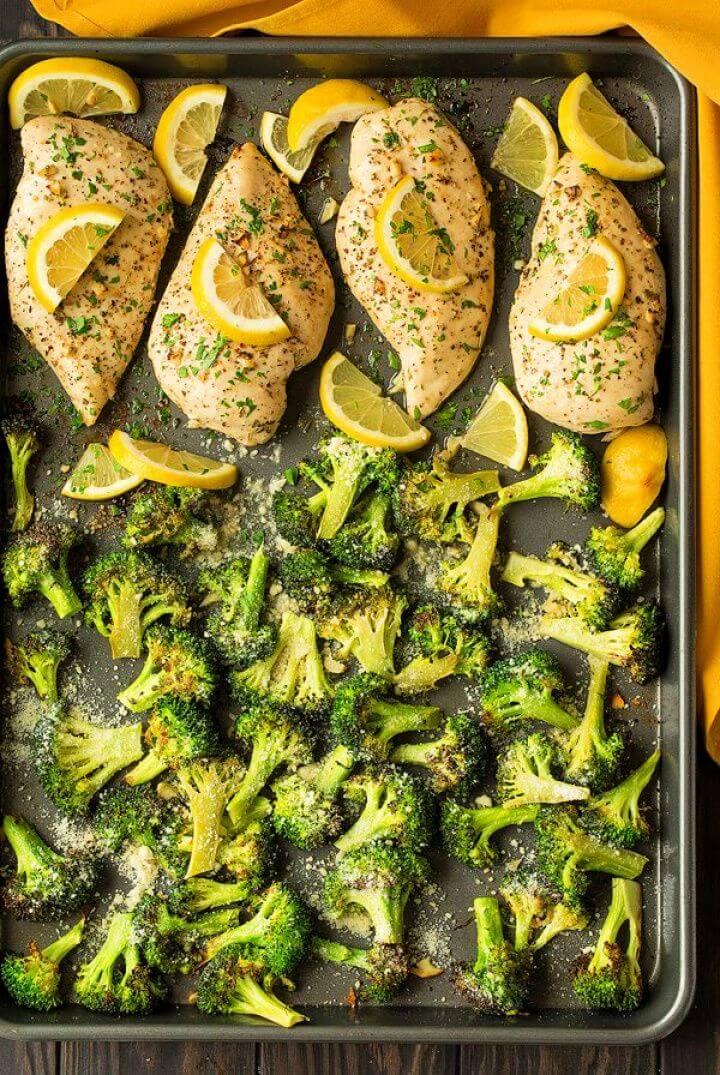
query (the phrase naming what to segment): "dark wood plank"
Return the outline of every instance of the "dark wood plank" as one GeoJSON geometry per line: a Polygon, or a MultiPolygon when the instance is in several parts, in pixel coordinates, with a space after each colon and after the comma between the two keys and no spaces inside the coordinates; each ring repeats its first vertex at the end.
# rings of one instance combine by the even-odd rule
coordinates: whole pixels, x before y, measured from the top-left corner
{"type": "Polygon", "coordinates": [[[461,1051],[459,1075],[655,1075],[657,1070],[656,1047],[651,1046],[635,1049],[624,1048],[590,1047],[581,1048],[556,1046],[464,1046],[461,1051]]]}
{"type": "MultiPolygon", "coordinates": [[[[456,1075],[460,1049],[452,1046],[402,1046],[378,1043],[373,1045],[363,1046],[320,1044],[316,1045],[259,1045],[259,1075],[333,1075],[456,1075]]],[[[505,1069],[497,1068],[499,1075],[505,1069]]]]}
{"type": "Polygon", "coordinates": [[[214,1043],[183,1042],[171,1043],[120,1043],[82,1042],[84,1043],[61,1043],[58,1075],[153,1075],[253,1075],[256,1071],[256,1046],[220,1042],[214,1043]]]}
{"type": "Polygon", "coordinates": [[[58,1048],[55,1043],[49,1042],[24,1044],[19,1042],[0,1041],[0,1071],[5,1075],[58,1075],[58,1048]]]}

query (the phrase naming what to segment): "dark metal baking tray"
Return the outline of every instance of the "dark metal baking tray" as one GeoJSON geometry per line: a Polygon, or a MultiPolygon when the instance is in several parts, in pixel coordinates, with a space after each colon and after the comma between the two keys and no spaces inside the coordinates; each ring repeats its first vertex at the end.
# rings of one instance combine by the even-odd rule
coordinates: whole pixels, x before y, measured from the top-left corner
{"type": "MultiPolygon", "coordinates": [[[[657,557],[655,586],[667,609],[670,628],[669,660],[661,681],[639,694],[633,714],[633,753],[640,758],[659,741],[663,750],[662,777],[654,809],[654,838],[645,878],[647,1000],[632,1016],[592,1015],[578,1010],[562,980],[579,944],[558,942],[543,962],[537,991],[542,1007],[526,1016],[500,1021],[481,1017],[455,999],[446,976],[416,985],[393,1007],[350,1010],[341,1003],[351,979],[320,968],[301,975],[296,1001],[312,1020],[288,1032],[250,1021],[206,1017],[184,1005],[143,1019],[114,1020],[68,1006],[49,1016],[32,1015],[0,1001],[0,1035],[26,1039],[179,1039],[298,1040],[615,1043],[642,1043],[670,1033],[688,1010],[694,983],[694,813],[693,418],[695,109],[693,91],[671,67],[644,44],[625,39],[469,40],[246,39],[21,41],[0,51],[0,87],[3,98],[12,79],[31,62],[53,55],[93,55],[119,63],[140,81],[144,105],[140,115],[104,121],[149,143],[161,109],[188,80],[222,79],[232,91],[204,184],[226,156],[231,142],[256,137],[259,114],[266,108],[282,112],[305,86],[325,74],[370,79],[387,92],[402,91],[414,76],[433,76],[438,105],[457,123],[477,157],[481,171],[493,184],[493,217],[498,236],[498,286],[494,313],[483,355],[469,383],[457,393],[458,409],[478,402],[495,377],[511,374],[506,317],[518,275],[512,264],[526,252],[537,200],[501,183],[488,167],[493,144],[513,98],[519,93],[554,109],[568,79],[587,69],[627,114],[642,137],[660,152],[668,168],[663,182],[625,186],[648,231],[657,235],[668,274],[670,320],[658,367],[660,413],[671,446],[664,498],[669,518],[657,557]]],[[[5,317],[3,329],[8,387],[12,392],[32,384],[50,418],[51,443],[37,478],[42,502],[67,515],[71,506],[59,504],[60,466],[75,461],[85,443],[106,434],[113,425],[144,427],[189,448],[209,445],[206,433],[184,429],[178,412],[159,396],[142,346],[117,395],[93,431],[78,430],[50,371],[37,360],[5,317]]],[[[246,455],[213,439],[214,450],[238,459],[244,476],[261,478],[297,461],[313,441],[318,425],[313,407],[320,363],[291,380],[289,409],[279,434],[279,457],[272,446],[246,455]]],[[[469,957],[474,945],[469,910],[474,893],[493,888],[493,881],[433,857],[449,896],[428,912],[457,958],[469,957]]],[[[580,540],[592,521],[541,503],[514,508],[500,544],[538,553],[553,539],[580,540]]],[[[348,129],[322,149],[304,184],[302,198],[312,221],[327,194],[339,199],[347,189],[348,129]]],[[[340,299],[323,354],[339,346],[361,363],[382,343],[335,273],[340,299]],[[352,345],[343,340],[343,322],[359,325],[352,345]]],[[[39,818],[42,829],[53,836],[56,824],[36,789],[28,755],[5,758],[5,804],[39,818]]],[[[113,713],[118,682],[102,641],[89,630],[80,631],[80,657],[93,671],[92,689],[80,682],[81,697],[92,691],[108,713],[113,713]]],[[[1,203],[5,213],[21,167],[17,135],[7,132],[5,107],[1,110],[7,166],[0,172],[1,203]]],[[[175,262],[194,212],[180,208],[160,287],[175,262]]],[[[12,948],[27,939],[28,929],[8,921],[3,924],[3,942],[12,948]]],[[[542,447],[548,437],[547,425],[531,415],[531,446],[542,447]]],[[[332,223],[318,228],[322,245],[333,263],[332,223]]],[[[9,630],[36,622],[34,610],[9,620],[9,630]]],[[[291,861],[291,877],[305,883],[303,856],[291,861]]],[[[620,677],[614,681],[627,699],[638,693],[620,677]]],[[[571,673],[581,666],[566,651],[560,656],[571,673]]],[[[460,705],[463,696],[450,690],[443,701],[460,705]]],[[[80,520],[87,520],[94,509],[80,505],[80,520]]],[[[101,546],[113,529],[94,538],[101,546]]]]}

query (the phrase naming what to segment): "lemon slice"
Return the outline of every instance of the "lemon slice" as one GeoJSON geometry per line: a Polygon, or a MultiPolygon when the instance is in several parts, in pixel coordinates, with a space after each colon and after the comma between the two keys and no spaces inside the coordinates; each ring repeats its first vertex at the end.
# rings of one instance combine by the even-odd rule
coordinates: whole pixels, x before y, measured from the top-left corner
{"type": "Polygon", "coordinates": [[[11,126],[18,130],[25,122],[38,116],[69,113],[82,117],[119,113],[136,113],[140,103],[139,91],[133,80],[120,68],[100,60],[72,57],[45,60],[32,65],[20,74],[11,85],[8,97],[11,126]]]}
{"type": "Polygon", "coordinates": [[[260,135],[264,149],[281,172],[289,178],[292,182],[297,183],[301,181],[311,162],[321,139],[314,140],[306,147],[296,152],[291,152],[288,144],[287,135],[288,119],[282,115],[271,112],[264,112],[262,118],[260,126],[260,135]]]}
{"type": "Polygon", "coordinates": [[[382,394],[382,390],[340,352],[334,352],[323,365],[320,383],[320,401],[324,412],[331,422],[348,435],[365,444],[380,448],[391,448],[399,452],[415,451],[427,444],[431,436],[430,431],[418,423],[392,400],[382,394]]]}
{"type": "Polygon", "coordinates": [[[192,204],[207,162],[205,150],[214,139],[227,92],[226,87],[215,84],[202,84],[189,87],[177,95],[167,107],[160,118],[153,142],[153,152],[166,177],[173,197],[182,204],[192,204]]]}
{"type": "Polygon", "coordinates": [[[487,396],[466,432],[459,440],[460,446],[517,471],[524,469],[528,451],[528,428],[526,415],[520,402],[504,383],[498,381],[487,396]]]}
{"type": "Polygon", "coordinates": [[[530,323],[529,330],[533,336],[557,342],[575,342],[589,338],[606,327],[616,314],[625,292],[626,274],[622,256],[609,240],[601,235],[593,240],[585,254],[570,272],[562,288],[545,307],[540,316],[530,323]]]}
{"type": "Polygon", "coordinates": [[[533,103],[519,96],[514,102],[510,114],[491,160],[491,167],[525,188],[541,196],[545,194],[558,163],[558,142],[552,127],[546,117],[533,103]]]}
{"type": "Polygon", "coordinates": [[[380,205],[375,220],[375,235],[380,255],[389,268],[410,285],[421,291],[440,293],[446,293],[457,289],[467,282],[467,276],[461,272],[454,255],[455,247],[446,229],[439,227],[432,215],[428,202],[418,190],[413,176],[406,176],[387,192],[380,205]]]}
{"type": "Polygon", "coordinates": [[[330,79],[312,87],[300,95],[292,106],[288,117],[287,138],[290,151],[295,153],[316,144],[339,127],[340,122],[354,122],[364,114],[389,107],[388,101],[377,92],[361,82],[344,79],[330,79]]]}
{"type": "Polygon", "coordinates": [[[36,298],[48,312],[54,312],[120,224],[124,215],[120,209],[99,203],[88,203],[81,206],[70,206],[61,210],[42,225],[28,243],[26,260],[28,279],[36,298]]]}
{"type": "Polygon", "coordinates": [[[221,462],[185,451],[176,450],[162,443],[133,439],[129,434],[116,429],[109,438],[108,446],[114,460],[127,470],[139,477],[162,484],[218,490],[231,487],[237,481],[238,473],[236,465],[221,462]]]}
{"type": "Polygon", "coordinates": [[[558,123],[561,135],[567,146],[581,162],[595,169],[603,175],[614,180],[636,181],[656,177],[664,171],[664,165],[632,130],[625,119],[616,112],[604,96],[593,84],[589,75],[584,73],[573,80],[566,89],[560,101],[558,111],[558,123]]]}
{"type": "Polygon", "coordinates": [[[268,346],[289,337],[290,329],[265,296],[259,285],[249,283],[242,268],[227,254],[221,244],[211,236],[203,242],[194,260],[191,278],[192,293],[197,308],[201,315],[223,335],[233,341],[256,346],[268,346]]]}
{"type": "Polygon", "coordinates": [[[87,446],[81,457],[61,491],[64,496],[81,501],[103,501],[119,496],[135,488],[143,482],[142,476],[130,472],[118,463],[104,444],[95,443],[87,446]]]}

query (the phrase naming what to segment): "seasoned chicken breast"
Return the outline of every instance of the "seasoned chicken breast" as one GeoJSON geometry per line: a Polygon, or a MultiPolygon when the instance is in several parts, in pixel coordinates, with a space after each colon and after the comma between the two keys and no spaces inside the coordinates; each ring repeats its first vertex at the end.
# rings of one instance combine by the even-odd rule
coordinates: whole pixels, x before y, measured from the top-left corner
{"type": "Polygon", "coordinates": [[[527,406],[555,424],[580,432],[603,432],[646,423],[653,415],[654,369],[663,334],[666,311],[665,276],[652,238],[646,234],[631,206],[611,181],[584,169],[571,153],[563,156],[540,209],[532,240],[532,254],[522,273],[510,314],[510,340],[517,388],[527,406]],[[578,343],[556,343],[531,336],[528,326],[560,289],[566,276],[586,252],[593,234],[604,235],[622,254],[628,279],[621,309],[608,329],[578,343]]]}
{"type": "Polygon", "coordinates": [[[388,109],[366,115],[357,121],[352,136],[349,170],[352,187],[339,209],[336,234],[340,265],[351,289],[400,358],[407,410],[422,417],[432,413],[458,387],[473,369],[485,336],[491,311],[494,283],[494,237],[489,225],[489,209],[486,188],[471,154],[458,132],[440,112],[420,99],[405,99],[388,109]],[[452,293],[436,294],[414,289],[381,260],[374,234],[374,218],[385,193],[405,175],[412,175],[425,192],[438,227],[445,229],[453,244],[455,257],[468,282],[452,293]]]}
{"type": "Polygon", "coordinates": [[[172,224],[172,204],[164,176],[148,150],[133,139],[89,120],[61,116],[34,118],[23,127],[21,137],[25,165],[9,215],[5,239],[5,248],[11,317],[51,367],[87,426],[94,424],[107,400],[111,399],[139,341],[153,298],[158,273],[172,224]],[[29,285],[26,264],[26,243],[38,228],[63,208],[95,201],[122,209],[125,218],[55,312],[49,314],[38,301],[29,285]]]}
{"type": "Polygon", "coordinates": [[[149,351],[160,386],[188,417],[190,426],[215,429],[249,446],[264,443],[272,437],[286,408],[286,383],[291,373],[318,357],[334,306],[334,283],[314,234],[302,214],[287,182],[251,142],[235,148],[225,166],[217,174],[156,312],[149,339],[149,351]],[[218,237],[228,251],[245,261],[251,280],[260,284],[266,296],[278,298],[275,307],[291,330],[289,338],[264,348],[227,341],[198,313],[191,290],[191,270],[200,245],[210,236],[218,237]]]}

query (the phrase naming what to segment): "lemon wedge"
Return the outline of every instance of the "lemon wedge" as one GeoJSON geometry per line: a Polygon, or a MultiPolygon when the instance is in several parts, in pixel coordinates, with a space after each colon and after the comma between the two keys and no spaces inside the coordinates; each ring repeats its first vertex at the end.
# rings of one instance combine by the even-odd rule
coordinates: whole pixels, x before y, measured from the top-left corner
{"type": "Polygon", "coordinates": [[[202,84],[191,86],[179,93],[167,107],[160,118],[153,142],[153,153],[165,175],[174,198],[184,204],[192,204],[207,162],[205,150],[214,139],[227,92],[226,87],[215,84],[202,84]]]}
{"type": "Polygon", "coordinates": [[[535,337],[558,342],[575,342],[589,338],[607,327],[617,312],[623,297],[626,285],[626,272],[622,255],[606,237],[598,236],[592,242],[584,255],[570,272],[560,290],[545,307],[540,316],[530,323],[529,332],[535,337]]]}
{"type": "Polygon", "coordinates": [[[70,57],[44,60],[32,65],[20,74],[11,85],[8,96],[11,127],[20,129],[26,121],[40,116],[68,113],[83,117],[120,113],[136,113],[141,103],[137,86],[127,73],[114,65],[95,59],[70,57]]]}
{"type": "Polygon", "coordinates": [[[417,189],[414,177],[407,175],[387,192],[378,209],[375,219],[375,237],[381,258],[392,271],[410,285],[421,291],[443,293],[454,291],[467,282],[467,276],[461,272],[454,255],[455,247],[446,229],[438,226],[431,212],[429,202],[417,189]]]}
{"type": "Polygon", "coordinates": [[[323,365],[320,383],[320,400],[324,413],[334,425],[353,438],[372,447],[391,448],[399,452],[410,452],[423,447],[431,439],[430,431],[421,425],[392,400],[382,394],[382,390],[340,352],[334,352],[323,365]]]}
{"type": "Polygon", "coordinates": [[[264,112],[260,123],[260,134],[263,147],[280,171],[295,183],[299,183],[307,170],[320,143],[320,139],[314,140],[306,147],[294,153],[290,150],[287,137],[288,120],[285,116],[271,112],[264,112]]]}
{"type": "Polygon", "coordinates": [[[546,117],[533,103],[519,96],[514,102],[511,111],[491,160],[491,167],[525,188],[541,196],[545,194],[558,163],[558,142],[552,127],[546,117]]]}
{"type": "Polygon", "coordinates": [[[265,296],[259,285],[249,283],[242,268],[226,253],[222,245],[211,236],[203,242],[195,258],[191,276],[192,293],[197,309],[203,317],[228,339],[253,346],[268,346],[289,337],[290,329],[265,296]]]}
{"type": "Polygon", "coordinates": [[[87,446],[81,457],[61,491],[63,496],[82,501],[103,501],[117,497],[135,488],[142,483],[143,477],[127,470],[115,460],[105,444],[95,443],[87,446]]]}
{"type": "Polygon", "coordinates": [[[290,151],[295,153],[317,143],[336,129],[341,122],[354,122],[364,114],[389,107],[388,101],[377,92],[361,82],[344,79],[330,79],[312,87],[300,95],[292,106],[288,117],[287,138],[290,151]]]}
{"type": "Polygon", "coordinates": [[[656,177],[664,172],[664,165],[647,147],[595,86],[587,73],[582,73],[570,83],[563,94],[558,107],[558,123],[561,135],[567,146],[581,162],[595,169],[602,175],[615,180],[636,181],[656,177]]]}
{"type": "Polygon", "coordinates": [[[162,443],[134,439],[124,431],[115,430],[109,438],[108,447],[114,460],[136,476],[162,484],[217,490],[229,488],[236,482],[238,475],[237,467],[232,464],[219,462],[213,459],[188,452],[174,449],[162,443]]]}
{"type": "Polygon", "coordinates": [[[61,210],[42,225],[28,243],[26,261],[29,283],[37,299],[48,312],[54,312],[123,220],[123,212],[115,207],[98,203],[89,203],[79,206],[69,206],[61,210]]]}
{"type": "Polygon", "coordinates": [[[525,412],[520,402],[504,383],[498,381],[487,396],[466,432],[459,440],[458,445],[519,472],[525,467],[528,450],[528,427],[525,412]]]}

